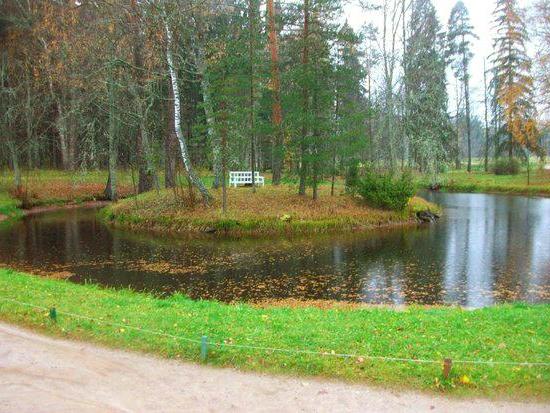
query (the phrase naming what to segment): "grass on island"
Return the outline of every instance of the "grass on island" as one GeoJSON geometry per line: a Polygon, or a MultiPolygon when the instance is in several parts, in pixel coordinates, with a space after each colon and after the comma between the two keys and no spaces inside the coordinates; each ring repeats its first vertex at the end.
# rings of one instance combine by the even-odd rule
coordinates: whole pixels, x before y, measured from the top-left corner
{"type": "Polygon", "coordinates": [[[259,187],[255,194],[248,188],[228,188],[228,207],[225,216],[221,210],[221,190],[212,191],[215,200],[210,207],[204,207],[198,198],[193,205],[189,200],[186,194],[184,199],[170,190],[154,191],[123,200],[106,208],[102,214],[106,220],[118,226],[140,229],[149,229],[185,233],[203,232],[209,229],[232,234],[301,233],[340,231],[375,227],[413,221],[415,212],[428,209],[437,212],[437,207],[420,198],[414,197],[405,211],[395,212],[368,207],[359,199],[346,194],[330,195],[330,188],[327,184],[320,187],[319,200],[315,201],[309,196],[298,196],[295,186],[289,185],[259,187]]]}
{"type": "MultiPolygon", "coordinates": [[[[320,200],[316,202],[309,197],[298,197],[296,184],[288,183],[275,187],[270,185],[270,176],[266,174],[267,187],[257,189],[257,194],[251,194],[251,188],[229,188],[229,206],[227,215],[221,215],[221,190],[212,190],[215,200],[210,208],[204,208],[198,198],[193,206],[180,196],[176,197],[173,190],[155,191],[126,199],[106,210],[104,215],[112,222],[120,226],[180,232],[200,232],[209,228],[238,235],[242,233],[255,234],[290,232],[323,232],[410,222],[415,212],[426,209],[437,211],[437,207],[419,198],[412,199],[409,208],[403,212],[393,212],[370,208],[348,195],[342,195],[343,183],[338,179],[336,196],[330,196],[329,184],[320,185],[320,200]]],[[[35,170],[23,173],[23,195],[25,199],[25,207],[58,205],[102,199],[107,175],[107,171],[75,171],[35,170]]],[[[23,200],[14,198],[12,177],[10,171],[3,171],[0,175],[0,219],[19,216],[23,200]]],[[[130,171],[119,170],[118,175],[118,188],[121,197],[128,197],[135,193],[135,178],[130,171]]],[[[207,186],[211,186],[213,177],[206,175],[202,178],[207,186]]],[[[175,190],[187,194],[185,181],[175,190]]]]}
{"type": "MultiPolygon", "coordinates": [[[[527,184],[527,172],[524,170],[520,173],[516,175],[496,175],[490,172],[485,172],[476,170],[469,173],[465,170],[455,170],[444,173],[440,175],[438,180],[441,184],[441,189],[456,192],[475,192],[498,193],[506,193],[532,195],[550,195],[550,170],[537,168],[533,168],[530,173],[530,185],[527,184]]],[[[426,179],[421,179],[421,185],[427,187],[431,183],[426,179]]]]}
{"type": "Polygon", "coordinates": [[[259,308],[246,304],[229,305],[211,301],[193,301],[179,294],[163,299],[126,290],[113,290],[32,276],[0,268],[0,320],[34,328],[43,333],[160,355],[167,358],[200,361],[200,347],[198,343],[136,331],[136,327],[199,340],[205,334],[210,342],[287,349],[303,349],[323,354],[301,354],[209,345],[208,364],[220,366],[231,366],[249,370],[297,375],[342,378],[350,381],[452,394],[549,400],[550,396],[550,367],[455,364],[448,379],[442,376],[442,365],[376,360],[360,357],[366,355],[419,359],[442,360],[447,357],[456,360],[514,361],[550,362],[550,306],[518,304],[471,310],[445,307],[392,309],[380,307],[352,308],[298,308],[280,307],[259,308]],[[13,303],[4,297],[48,308],[55,306],[59,313],[57,323],[50,321],[47,311],[13,303]],[[79,319],[68,316],[64,312],[80,314],[93,319],[79,319]],[[355,355],[346,358],[334,357],[334,352],[355,355]]]}

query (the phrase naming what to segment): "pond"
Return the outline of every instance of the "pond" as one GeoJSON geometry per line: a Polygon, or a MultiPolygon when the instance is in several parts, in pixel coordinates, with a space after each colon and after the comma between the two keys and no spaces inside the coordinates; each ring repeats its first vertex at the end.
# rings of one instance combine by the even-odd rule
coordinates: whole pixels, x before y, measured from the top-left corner
{"type": "Polygon", "coordinates": [[[438,224],[314,237],[234,240],[211,238],[196,240],[147,234],[137,234],[108,228],[96,218],[97,209],[80,209],[59,211],[30,216],[12,225],[0,227],[0,263],[25,270],[65,278],[78,283],[91,282],[114,287],[129,287],[135,290],[166,294],[179,292],[195,299],[214,299],[224,301],[257,301],[293,298],[304,299],[339,300],[386,304],[455,304],[471,307],[479,307],[507,301],[550,302],[550,199],[500,195],[425,193],[424,197],[443,206],[445,214],[438,224]]]}

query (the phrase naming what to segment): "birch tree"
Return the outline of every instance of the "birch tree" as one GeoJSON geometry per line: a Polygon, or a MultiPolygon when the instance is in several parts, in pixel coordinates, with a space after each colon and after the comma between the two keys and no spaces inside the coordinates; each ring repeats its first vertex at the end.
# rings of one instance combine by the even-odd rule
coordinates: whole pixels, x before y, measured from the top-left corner
{"type": "Polygon", "coordinates": [[[173,122],[172,126],[179,143],[180,154],[187,174],[192,184],[198,189],[202,196],[205,204],[209,204],[212,198],[199,176],[194,171],[189,155],[186,140],[181,128],[181,116],[180,112],[181,104],[177,71],[174,62],[172,50],[173,44],[173,39],[172,32],[169,26],[166,8],[163,11],[163,21],[166,37],[166,60],[169,72],[170,81],[173,97],[173,122]]]}

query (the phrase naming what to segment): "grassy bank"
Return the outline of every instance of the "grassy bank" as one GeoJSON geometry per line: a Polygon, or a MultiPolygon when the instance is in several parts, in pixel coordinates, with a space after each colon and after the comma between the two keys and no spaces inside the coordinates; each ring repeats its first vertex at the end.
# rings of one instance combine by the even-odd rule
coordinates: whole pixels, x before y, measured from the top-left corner
{"type": "Polygon", "coordinates": [[[13,199],[8,193],[0,191],[0,222],[12,218],[18,217],[21,213],[18,207],[19,204],[17,200],[13,199]]]}
{"type": "Polygon", "coordinates": [[[427,209],[437,210],[436,206],[418,198],[413,198],[405,211],[399,212],[382,210],[368,207],[358,199],[348,195],[340,195],[330,196],[329,186],[322,186],[320,190],[320,200],[314,201],[310,198],[297,195],[294,187],[282,185],[277,187],[270,186],[257,189],[257,193],[253,194],[250,188],[232,188],[228,190],[228,209],[226,214],[222,215],[220,201],[221,195],[219,191],[212,191],[216,199],[211,207],[205,207],[198,201],[193,204],[176,196],[169,190],[151,192],[123,200],[105,209],[102,214],[105,219],[116,226],[138,229],[148,229],[178,233],[198,233],[211,230],[222,233],[254,235],[276,233],[310,233],[354,230],[409,222],[413,222],[415,212],[427,209]]]}
{"type": "MultiPolygon", "coordinates": [[[[534,169],[530,174],[530,185],[527,184],[527,172],[524,171],[517,175],[498,175],[477,171],[470,173],[464,170],[452,171],[440,175],[441,189],[454,192],[476,192],[499,193],[506,193],[532,195],[539,195],[550,196],[550,170],[534,169]]],[[[421,186],[428,187],[430,183],[428,179],[424,178],[421,181],[421,186]]]]}
{"type": "MultiPolygon", "coordinates": [[[[107,172],[99,170],[82,171],[35,170],[24,172],[22,179],[22,192],[16,196],[13,190],[13,180],[10,172],[4,171],[0,174],[0,204],[5,197],[18,197],[19,205],[24,201],[26,207],[58,205],[70,203],[78,203],[102,199],[107,179],[107,172]]],[[[135,192],[131,172],[121,170],[118,174],[118,188],[120,196],[125,197],[135,192]]]]}
{"type": "Polygon", "coordinates": [[[164,357],[199,361],[199,344],[138,331],[134,327],[152,330],[199,340],[202,334],[208,335],[210,342],[286,349],[304,349],[325,354],[300,354],[223,346],[210,346],[208,362],[215,365],[270,372],[343,378],[352,381],[456,394],[550,399],[550,368],[494,365],[455,364],[448,380],[442,377],[442,365],[373,360],[356,355],[367,355],[440,360],[446,357],[458,360],[529,361],[550,361],[550,333],[548,324],[550,306],[507,305],[470,311],[454,308],[422,308],[412,307],[402,310],[383,308],[256,308],[245,304],[231,305],[208,301],[193,301],[181,296],[159,299],[125,290],[117,291],[30,276],[0,268],[0,296],[49,308],[54,305],[59,311],[57,324],[49,320],[47,311],[0,300],[0,318],[4,321],[34,328],[47,334],[86,340],[116,347],[153,353],[164,357]],[[95,320],[73,318],[62,312],[85,315],[95,320]],[[334,357],[333,353],[354,354],[346,358],[334,357]]]}

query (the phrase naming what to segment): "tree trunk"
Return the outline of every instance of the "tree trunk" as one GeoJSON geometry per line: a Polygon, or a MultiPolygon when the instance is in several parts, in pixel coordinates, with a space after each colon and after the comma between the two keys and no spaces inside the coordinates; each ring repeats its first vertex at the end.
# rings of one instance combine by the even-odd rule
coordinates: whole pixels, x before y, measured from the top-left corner
{"type": "Polygon", "coordinates": [[[77,139],[76,122],[75,115],[77,106],[77,101],[74,96],[72,90],[70,90],[69,105],[70,110],[67,114],[67,136],[68,158],[69,170],[74,171],[77,166],[77,158],[76,154],[77,148],[77,139]]]}
{"type": "Polygon", "coordinates": [[[150,151],[149,142],[147,131],[147,108],[144,108],[144,97],[143,89],[144,85],[143,76],[144,72],[143,55],[142,51],[144,42],[140,22],[140,14],[139,7],[136,0],[130,0],[130,13],[129,17],[133,38],[133,62],[134,66],[133,70],[134,80],[137,86],[137,90],[135,94],[137,102],[139,121],[136,143],[136,155],[138,167],[138,194],[152,190],[156,180],[156,174],[150,151]]]}
{"type": "Polygon", "coordinates": [[[57,118],[56,122],[55,122],[58,133],[60,149],[62,169],[68,170],[70,165],[69,158],[69,154],[66,133],[66,124],[65,122],[63,108],[59,98],[56,98],[57,118]]]}
{"type": "Polygon", "coordinates": [[[249,60],[250,68],[249,79],[250,83],[249,94],[249,120],[250,134],[251,156],[252,189],[254,193],[256,192],[255,173],[256,164],[255,141],[255,115],[254,78],[255,74],[254,63],[254,14],[252,0],[248,0],[248,9],[249,31],[249,60]]]}
{"type": "MultiPolygon", "coordinates": [[[[319,160],[318,158],[319,154],[317,148],[318,143],[320,138],[319,128],[317,127],[317,123],[314,123],[313,132],[314,139],[313,150],[312,173],[312,198],[314,201],[318,199],[318,189],[319,167],[319,160]]],[[[315,88],[313,95],[313,109],[316,117],[318,120],[318,93],[315,88]]]]}
{"type": "Polygon", "coordinates": [[[470,173],[472,169],[472,164],[471,141],[471,129],[470,110],[469,87],[469,75],[467,69],[465,69],[464,87],[465,93],[465,99],[466,121],[467,142],[468,148],[468,164],[467,169],[470,173]]]}
{"type": "Polygon", "coordinates": [[[488,173],[489,144],[489,136],[488,113],[488,107],[487,84],[487,76],[485,64],[485,58],[484,61],[484,110],[485,132],[485,141],[484,164],[484,171],[488,173]]]}
{"type": "Polygon", "coordinates": [[[117,130],[115,116],[115,90],[114,80],[111,73],[109,74],[108,85],[109,106],[108,135],[108,179],[104,193],[106,199],[113,201],[116,201],[118,197],[117,190],[117,178],[116,174],[117,160],[117,151],[116,136],[117,130]]]}
{"type": "Polygon", "coordinates": [[[211,94],[211,89],[204,49],[203,33],[204,29],[200,20],[200,16],[195,18],[197,35],[193,39],[196,47],[196,51],[194,55],[196,68],[200,78],[200,85],[206,119],[207,133],[210,142],[212,146],[213,166],[214,177],[213,188],[219,188],[222,179],[221,154],[221,147],[220,137],[215,128],[215,117],[213,104],[211,94]]]}
{"type": "Polygon", "coordinates": [[[191,163],[188,152],[186,140],[182,132],[181,125],[180,109],[181,105],[179,90],[177,73],[175,68],[171,49],[172,47],[172,34],[169,28],[166,16],[164,16],[164,23],[166,34],[167,43],[166,46],[166,56],[171,82],[172,91],[174,100],[173,101],[174,110],[173,111],[173,127],[179,143],[180,152],[184,167],[190,180],[194,186],[198,189],[202,196],[205,204],[209,204],[211,200],[211,196],[201,180],[194,170],[191,163]]]}
{"type": "MultiPolygon", "coordinates": [[[[49,92],[53,102],[55,102],[56,108],[56,119],[54,123],[57,130],[59,142],[59,150],[61,157],[61,164],[63,169],[69,169],[69,158],[67,141],[66,136],[66,127],[61,97],[55,94],[52,74],[48,71],[47,75],[49,92]]],[[[42,38],[39,39],[42,44],[45,51],[48,52],[48,46],[46,41],[42,38]]]]}
{"type": "Polygon", "coordinates": [[[274,5],[274,0],[267,0],[268,37],[269,48],[271,59],[271,84],[273,100],[272,105],[272,124],[274,137],[273,142],[273,149],[272,170],[273,174],[272,181],[273,185],[279,185],[281,180],[284,156],[284,139],[282,127],[282,113],[280,89],[280,75],[279,62],[278,39],[278,33],[276,27],[276,19],[274,5]]]}
{"type": "Polygon", "coordinates": [[[138,194],[152,190],[156,181],[156,176],[155,169],[152,163],[147,132],[146,121],[146,113],[144,113],[141,118],[137,138],[137,151],[136,151],[138,166],[138,194]]]}
{"type": "Polygon", "coordinates": [[[166,107],[168,124],[167,127],[167,132],[164,138],[164,159],[165,181],[165,188],[175,188],[176,186],[177,150],[178,152],[177,143],[177,138],[173,127],[174,111],[173,101],[174,101],[172,88],[168,87],[168,92],[167,109],[166,107]]]}
{"type": "Polygon", "coordinates": [[[17,146],[13,140],[9,139],[7,143],[10,155],[12,167],[14,175],[14,181],[13,179],[15,190],[18,192],[20,192],[22,188],[21,171],[19,163],[19,155],[18,151],[17,146]]]}
{"type": "Polygon", "coordinates": [[[333,151],[332,166],[331,186],[331,196],[334,196],[335,190],[336,169],[336,152],[335,150],[333,151]]]}
{"type": "MultiPolygon", "coordinates": [[[[307,169],[307,165],[305,157],[306,153],[306,141],[308,133],[309,99],[309,89],[308,80],[306,77],[303,89],[303,104],[302,135],[300,145],[300,172],[299,195],[305,195],[306,187],[307,169]]],[[[308,43],[309,39],[309,0],[304,0],[304,11],[303,34],[303,45],[302,62],[304,73],[307,78],[309,61],[309,47],[308,43]]]]}
{"type": "Polygon", "coordinates": [[[224,215],[227,211],[227,184],[226,180],[227,172],[227,158],[226,160],[227,152],[227,119],[226,106],[225,101],[220,102],[221,116],[221,122],[222,122],[220,134],[221,134],[221,161],[222,177],[221,181],[222,191],[222,212],[224,215]]]}
{"type": "Polygon", "coordinates": [[[460,99],[459,92],[458,81],[455,82],[456,96],[456,119],[455,123],[456,129],[456,140],[455,144],[456,148],[455,159],[455,168],[460,170],[461,166],[461,162],[460,133],[460,125],[459,121],[460,117],[460,99]]]}

